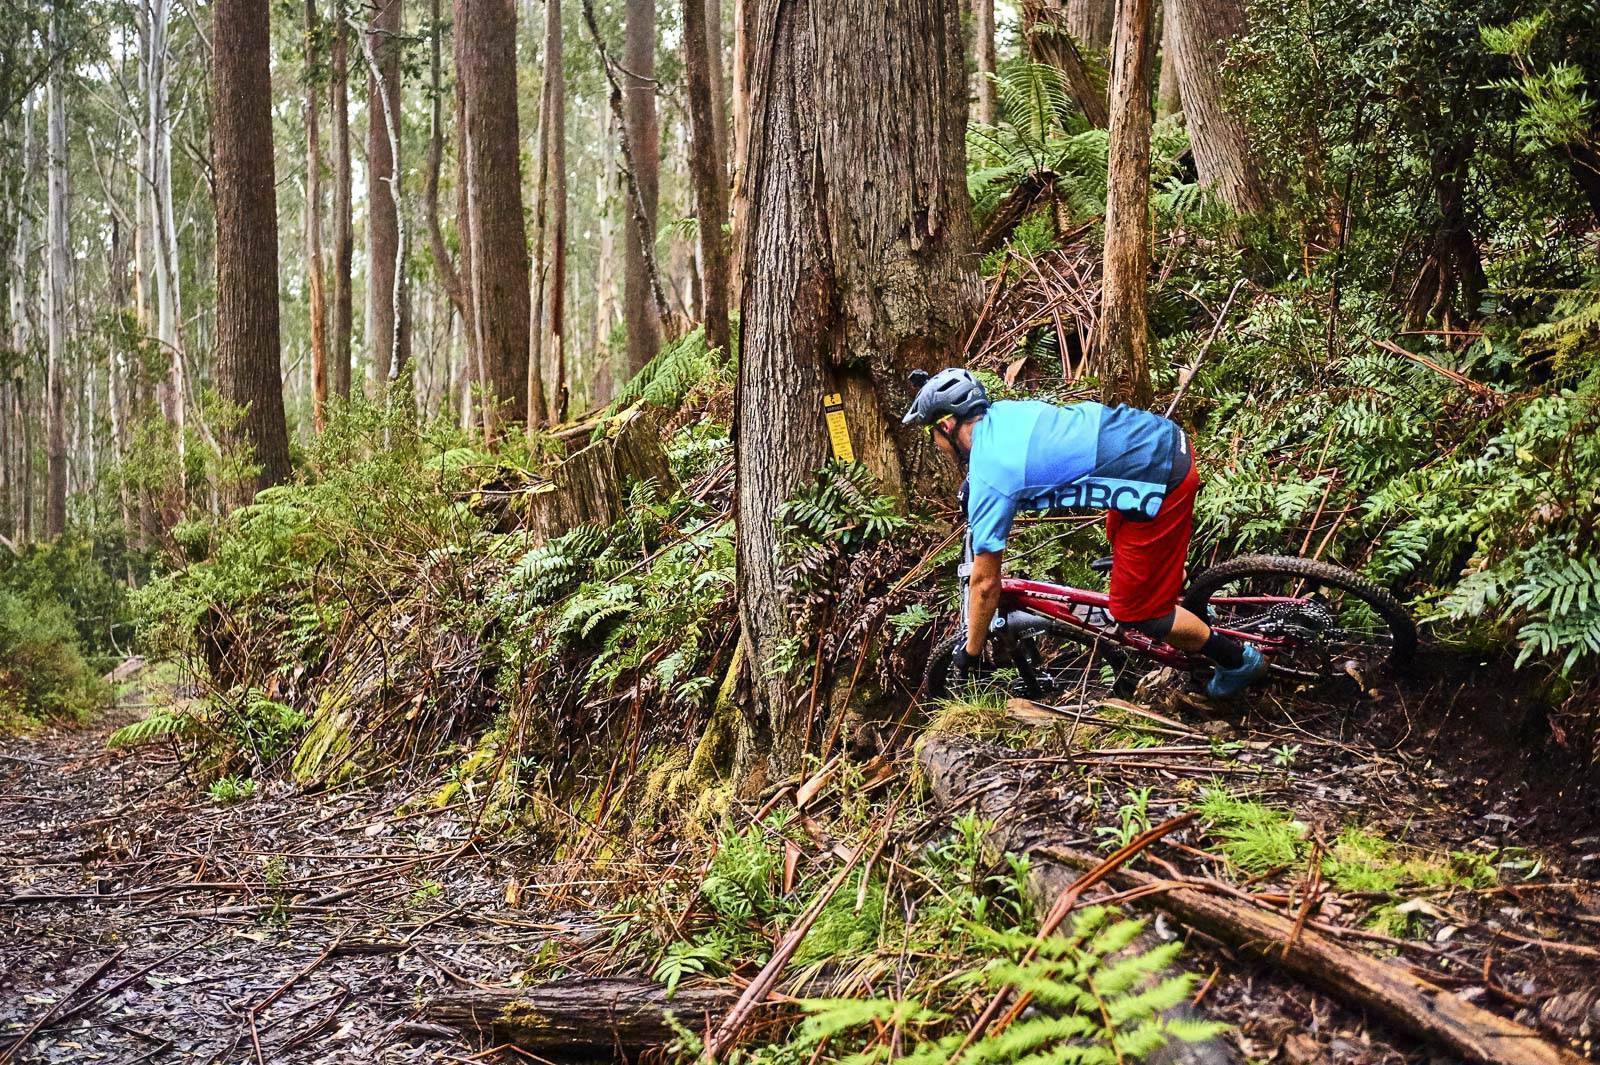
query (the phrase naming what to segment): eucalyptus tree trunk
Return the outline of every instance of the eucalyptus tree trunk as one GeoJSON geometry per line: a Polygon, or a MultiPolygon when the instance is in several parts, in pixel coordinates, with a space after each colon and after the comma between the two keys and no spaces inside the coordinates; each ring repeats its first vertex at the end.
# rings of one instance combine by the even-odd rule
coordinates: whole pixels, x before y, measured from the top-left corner
{"type": "Polygon", "coordinates": [[[725,73],[723,0],[705,0],[706,45],[711,91],[713,119],[718,156],[724,167],[724,202],[727,198],[731,146],[730,142],[728,81],[725,73]]]}
{"type": "MultiPolygon", "coordinates": [[[[444,147],[442,61],[442,38],[443,29],[440,0],[431,0],[430,57],[430,137],[424,179],[424,200],[425,222],[428,230],[430,254],[436,271],[456,314],[462,320],[465,351],[461,360],[463,369],[475,363],[474,347],[476,335],[471,316],[472,304],[463,276],[445,242],[439,216],[439,185],[444,147]]],[[[461,398],[464,425],[471,425],[466,414],[471,405],[470,386],[471,373],[464,376],[467,383],[461,398]]]]}
{"type": "Polygon", "coordinates": [[[530,360],[529,430],[544,417],[542,375],[548,369],[552,386],[548,394],[550,418],[564,420],[568,402],[567,359],[565,340],[565,294],[567,242],[566,111],[561,0],[546,0],[544,48],[544,67],[540,135],[539,226],[538,309],[529,331],[537,335],[533,348],[541,357],[530,360]]]}
{"type": "Polygon", "coordinates": [[[1229,43],[1246,30],[1244,0],[1168,0],[1172,45],[1185,118],[1200,184],[1210,187],[1222,201],[1239,213],[1252,214],[1265,208],[1273,196],[1242,120],[1229,112],[1225,102],[1222,68],[1227,56],[1229,43]]]}
{"type": "Polygon", "coordinates": [[[729,268],[727,237],[724,228],[727,217],[726,170],[717,136],[709,39],[705,26],[707,5],[715,5],[720,0],[681,0],[685,53],[685,77],[689,104],[690,138],[689,162],[695,200],[703,291],[705,335],[709,346],[730,353],[729,268]]]}
{"type": "Polygon", "coordinates": [[[909,400],[906,372],[947,364],[970,319],[978,295],[964,170],[965,90],[963,0],[751,0],[747,8],[747,71],[752,115],[748,155],[750,200],[736,410],[739,613],[752,659],[753,705],[740,746],[744,771],[754,771],[769,754],[780,770],[796,768],[807,745],[808,722],[796,677],[778,671],[779,653],[793,633],[790,590],[781,569],[778,513],[829,455],[821,415],[824,395],[842,393],[856,455],[890,491],[922,494],[950,487],[920,433],[901,431],[898,414],[909,400]]]}
{"type": "Polygon", "coordinates": [[[996,70],[997,62],[995,38],[995,0],[972,0],[972,28],[976,69],[975,102],[975,117],[980,122],[992,125],[997,121],[997,102],[994,83],[992,77],[996,70]]]}
{"type": "MultiPolygon", "coordinates": [[[[54,64],[47,83],[47,200],[46,245],[47,271],[46,456],[47,460],[45,534],[55,538],[66,532],[68,461],[65,400],[65,361],[67,357],[68,222],[67,211],[68,152],[65,101],[60,64],[54,64]]],[[[50,46],[59,50],[61,37],[60,17],[57,13],[50,24],[50,46]]]]}
{"type": "Polygon", "coordinates": [[[748,211],[747,162],[750,116],[750,98],[746,67],[748,8],[752,0],[732,0],[734,16],[732,61],[730,181],[731,231],[731,301],[733,305],[742,305],[745,237],[748,211]]]}
{"type": "Polygon", "coordinates": [[[1149,102],[1152,0],[1118,0],[1116,29],[1111,50],[1108,181],[1101,316],[1102,398],[1107,402],[1147,406],[1153,395],[1149,373],[1147,285],[1151,259],[1151,224],[1149,214],[1149,176],[1151,115],[1149,102]]]}
{"type": "Polygon", "coordinates": [[[1161,0],[1160,62],[1158,80],[1156,112],[1158,117],[1166,117],[1181,112],[1182,106],[1174,33],[1176,22],[1175,0],[1161,0]]]}
{"type": "Polygon", "coordinates": [[[232,444],[254,464],[257,472],[240,487],[239,501],[248,501],[255,492],[288,479],[290,468],[280,369],[277,234],[271,104],[269,0],[215,0],[213,7],[214,56],[212,65],[213,111],[212,137],[216,219],[217,307],[216,382],[221,398],[244,412],[229,433],[232,444]]]}
{"type": "MultiPolygon", "coordinates": [[[[30,98],[24,98],[19,107],[21,131],[19,150],[21,162],[10,201],[15,210],[8,282],[9,338],[11,350],[19,355],[29,352],[34,341],[31,325],[29,277],[34,273],[32,267],[33,237],[31,221],[35,213],[29,200],[34,178],[35,154],[33,131],[33,107],[30,98]]],[[[31,459],[32,451],[31,423],[25,415],[27,382],[26,367],[31,360],[19,358],[5,380],[5,390],[0,400],[14,427],[11,450],[6,459],[11,468],[13,535],[18,543],[30,539],[33,492],[31,459]]]]}
{"type": "Polygon", "coordinates": [[[530,417],[528,367],[530,302],[528,254],[522,204],[516,89],[514,0],[454,0],[458,59],[457,76],[463,92],[464,116],[458,131],[464,160],[474,317],[484,364],[485,417],[490,436],[499,436],[530,417]]]}
{"type": "Polygon", "coordinates": [[[304,122],[307,145],[307,160],[305,224],[314,425],[319,432],[325,425],[325,410],[328,393],[328,378],[324,266],[322,242],[322,157],[319,115],[320,108],[317,80],[313,75],[317,64],[316,45],[320,35],[320,19],[316,0],[305,0],[304,8],[306,37],[304,122]]]}
{"type": "Polygon", "coordinates": [[[167,361],[167,371],[159,391],[163,412],[175,428],[180,463],[185,452],[188,384],[186,377],[185,352],[181,326],[182,306],[171,170],[172,135],[169,100],[170,84],[170,0],[149,0],[145,49],[147,105],[146,119],[149,148],[149,188],[151,219],[154,224],[154,281],[156,316],[156,337],[167,361]]]}
{"type": "Polygon", "coordinates": [[[1065,17],[1065,27],[1080,46],[1100,51],[1106,50],[1112,42],[1119,0],[1064,0],[1062,6],[1065,17]]]}
{"type": "Polygon", "coordinates": [[[330,46],[329,95],[333,160],[333,258],[332,339],[330,385],[333,393],[344,400],[350,397],[352,382],[353,297],[352,292],[353,244],[353,200],[348,86],[349,32],[345,19],[337,16],[330,46]]]}
{"type": "Polygon", "coordinates": [[[632,178],[644,211],[642,226],[632,210],[625,213],[625,312],[629,374],[637,373],[658,353],[662,342],[662,327],[653,293],[650,266],[643,242],[654,245],[658,215],[660,134],[656,108],[655,63],[656,31],[655,0],[625,0],[625,33],[622,78],[627,137],[631,155],[632,178]]]}
{"type": "Polygon", "coordinates": [[[367,204],[368,223],[367,346],[372,360],[371,373],[374,386],[380,388],[386,380],[395,380],[410,360],[409,292],[404,269],[404,253],[400,212],[401,184],[399,123],[401,119],[401,64],[402,0],[378,0],[363,43],[368,65],[367,204]]]}
{"type": "Polygon", "coordinates": [[[592,345],[594,363],[589,399],[594,403],[609,403],[614,391],[613,359],[609,344],[612,330],[616,322],[616,244],[619,176],[616,159],[616,142],[611,125],[615,119],[607,119],[607,133],[602,151],[602,165],[596,178],[596,201],[599,213],[595,279],[595,302],[592,345]]]}

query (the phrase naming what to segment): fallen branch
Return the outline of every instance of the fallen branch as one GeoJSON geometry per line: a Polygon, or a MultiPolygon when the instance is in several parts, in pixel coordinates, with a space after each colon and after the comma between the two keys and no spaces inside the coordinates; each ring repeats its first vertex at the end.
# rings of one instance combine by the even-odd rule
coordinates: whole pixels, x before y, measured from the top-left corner
{"type": "Polygon", "coordinates": [[[14,1056],[36,1033],[53,1019],[65,1005],[95,983],[119,961],[126,952],[126,948],[122,948],[104,961],[38,1018],[0,1054],[0,1065],[6,1065],[14,1056]]]}
{"type": "Polygon", "coordinates": [[[639,978],[604,977],[567,977],[556,983],[518,989],[468,989],[445,992],[433,998],[423,1009],[430,1022],[475,1032],[531,1050],[559,1050],[630,1051],[659,1046],[678,1035],[668,1020],[669,1013],[689,1028],[732,1007],[736,999],[732,990],[716,986],[680,986],[672,996],[659,983],[639,978]]]}

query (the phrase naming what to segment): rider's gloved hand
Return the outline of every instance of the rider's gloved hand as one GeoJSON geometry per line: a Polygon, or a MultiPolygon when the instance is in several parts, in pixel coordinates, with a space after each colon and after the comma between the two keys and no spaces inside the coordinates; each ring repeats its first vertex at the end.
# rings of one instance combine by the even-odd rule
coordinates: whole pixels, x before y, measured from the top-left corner
{"type": "Polygon", "coordinates": [[[964,637],[957,642],[953,652],[949,669],[949,683],[951,687],[972,682],[981,676],[981,657],[968,654],[964,637]]]}

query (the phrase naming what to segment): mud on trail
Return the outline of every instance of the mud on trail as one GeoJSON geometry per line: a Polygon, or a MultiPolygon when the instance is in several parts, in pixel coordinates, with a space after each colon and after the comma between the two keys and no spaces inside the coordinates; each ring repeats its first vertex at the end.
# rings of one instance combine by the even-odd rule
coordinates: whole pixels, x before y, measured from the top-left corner
{"type": "Polygon", "coordinates": [[[141,713],[126,705],[90,728],[45,730],[0,742],[0,1062],[399,1063],[502,1059],[419,1016],[419,1003],[440,987],[509,983],[540,951],[574,932],[506,905],[507,883],[539,875],[477,830],[470,806],[396,814],[402,796],[368,788],[305,796],[278,782],[240,804],[220,806],[187,782],[177,761],[152,748],[126,753],[105,748],[110,731],[141,713]]]}

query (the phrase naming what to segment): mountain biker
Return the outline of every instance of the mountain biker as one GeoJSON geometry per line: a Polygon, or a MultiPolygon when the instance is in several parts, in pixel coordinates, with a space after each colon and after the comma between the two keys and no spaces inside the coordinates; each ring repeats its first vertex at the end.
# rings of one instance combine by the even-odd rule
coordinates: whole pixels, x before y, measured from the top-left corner
{"type": "Polygon", "coordinates": [[[1259,650],[1213,630],[1204,620],[1179,605],[1199,479],[1185,434],[1170,420],[1135,408],[1087,402],[1059,406],[1039,401],[990,401],[981,383],[968,370],[951,367],[931,376],[919,370],[910,380],[919,389],[901,424],[926,426],[938,449],[965,470],[968,480],[967,514],[973,554],[968,595],[968,631],[956,640],[951,669],[953,681],[973,679],[999,601],[1003,552],[1016,511],[1060,508],[1105,510],[1112,555],[1108,613],[1120,624],[1183,650],[1198,652],[1216,664],[1206,689],[1216,699],[1235,696],[1267,670],[1259,650]]]}

